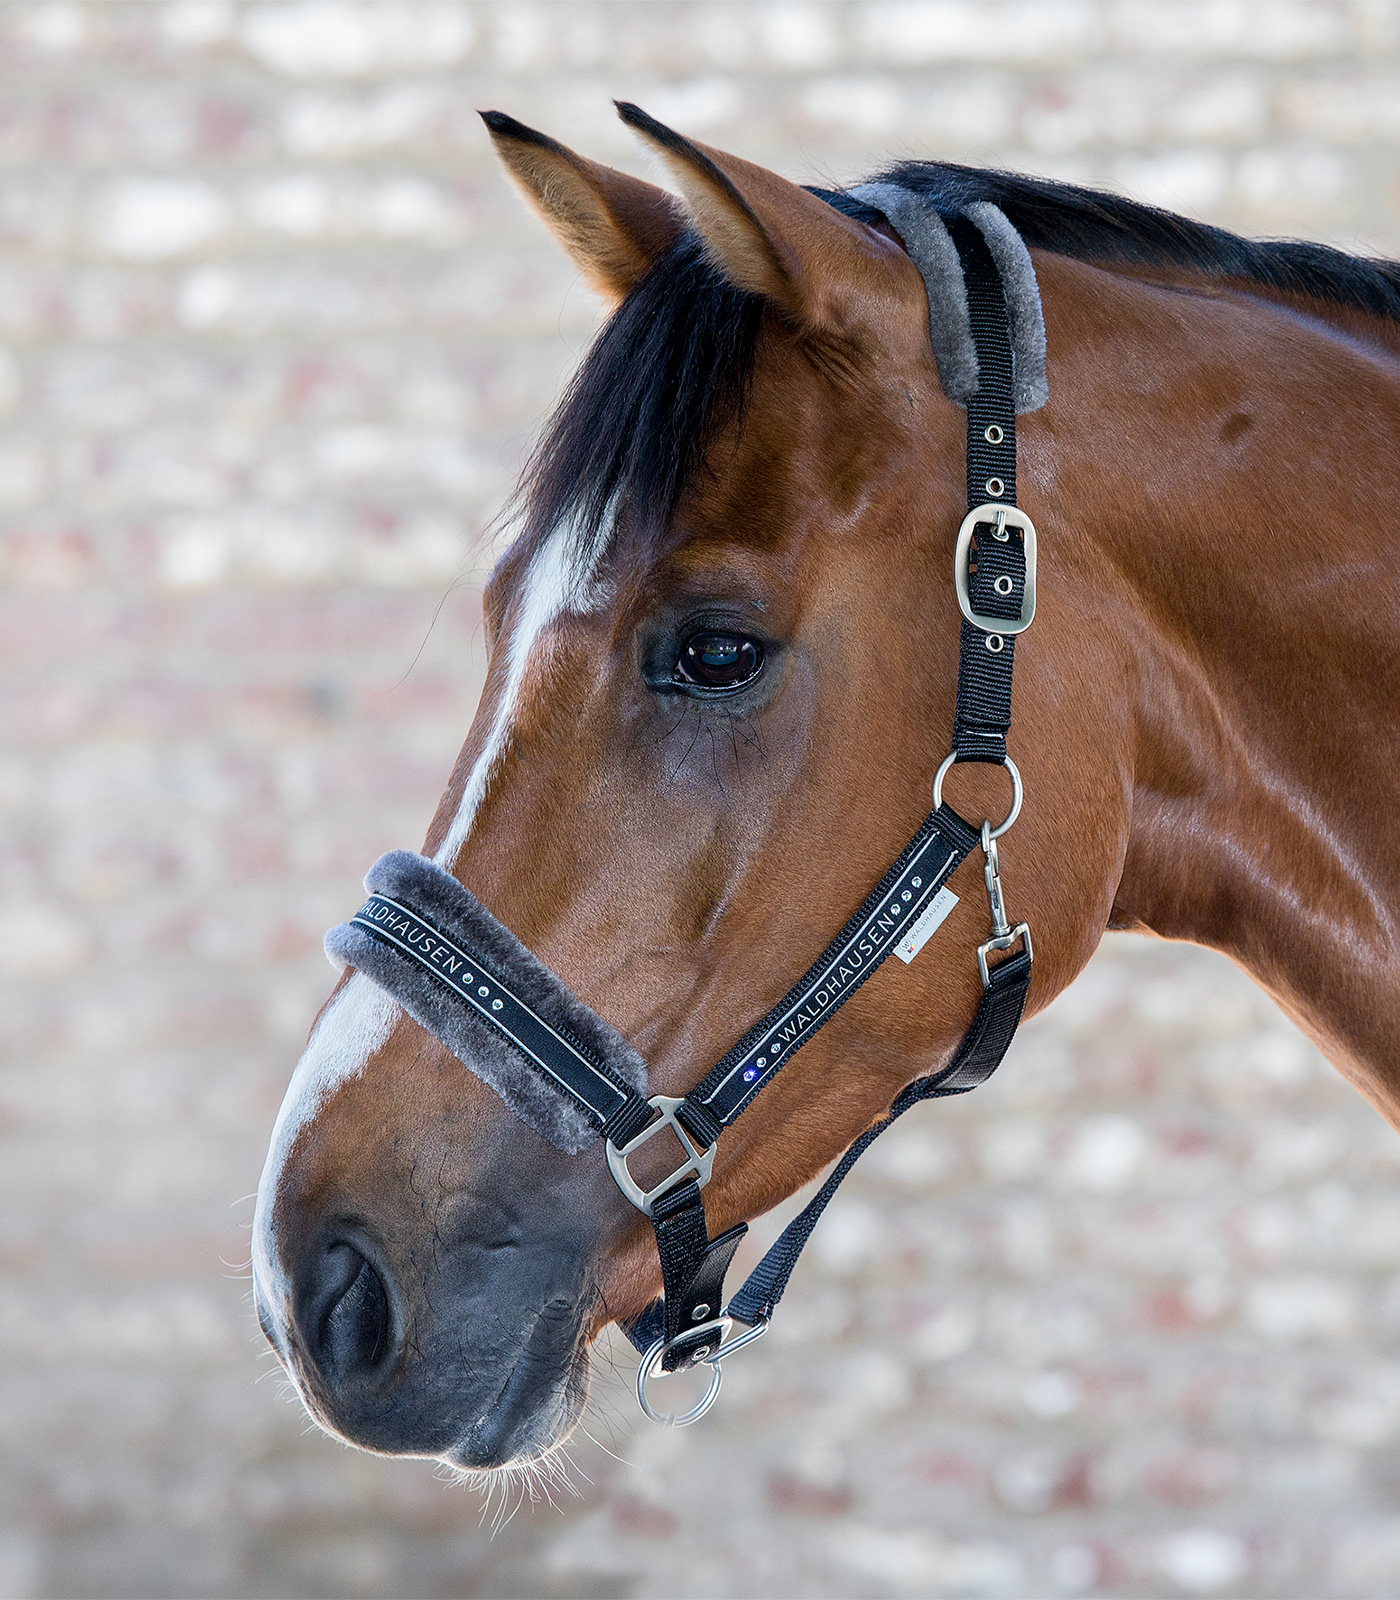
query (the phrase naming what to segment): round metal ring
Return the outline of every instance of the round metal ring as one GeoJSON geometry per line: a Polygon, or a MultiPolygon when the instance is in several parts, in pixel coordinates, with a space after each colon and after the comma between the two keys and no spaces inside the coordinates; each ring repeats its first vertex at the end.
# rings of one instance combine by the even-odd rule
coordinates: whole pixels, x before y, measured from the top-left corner
{"type": "Polygon", "coordinates": [[[985,491],[992,500],[1001,499],[1004,492],[1004,482],[999,478],[993,477],[986,480],[985,491]]]}
{"type": "MultiPolygon", "coordinates": [[[[1004,756],[1002,762],[1011,778],[1013,786],[1013,797],[1011,807],[1001,824],[990,831],[989,837],[994,840],[1004,835],[1012,826],[1019,815],[1024,797],[1022,779],[1016,764],[1009,756],[1004,756]]],[[[933,784],[933,803],[936,810],[942,803],[942,786],[947,773],[957,761],[957,756],[955,752],[945,758],[937,770],[933,784]]]]}
{"type": "Polygon", "coordinates": [[[1005,642],[1003,636],[996,634],[990,634],[985,637],[984,642],[985,647],[989,653],[999,654],[1005,649],[1005,642]]]}
{"type": "Polygon", "coordinates": [[[708,1391],[698,1404],[688,1412],[677,1414],[659,1413],[649,1405],[646,1395],[646,1385],[657,1372],[666,1347],[666,1340],[662,1337],[653,1344],[642,1358],[637,1377],[637,1395],[641,1408],[648,1418],[665,1426],[682,1427],[696,1422],[711,1408],[719,1394],[722,1381],[722,1367],[716,1362],[710,1362],[712,1377],[708,1391]]]}
{"type": "Polygon", "coordinates": [[[1004,433],[1000,426],[993,424],[984,429],[984,437],[987,442],[993,445],[998,445],[1003,441],[1004,433]]]}

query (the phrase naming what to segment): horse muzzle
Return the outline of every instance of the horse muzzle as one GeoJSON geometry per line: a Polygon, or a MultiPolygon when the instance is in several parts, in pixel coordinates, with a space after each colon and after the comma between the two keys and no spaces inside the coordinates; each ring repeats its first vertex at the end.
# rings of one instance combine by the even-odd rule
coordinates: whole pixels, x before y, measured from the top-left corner
{"type": "Polygon", "coordinates": [[[435,1457],[463,1469],[490,1469],[537,1456],[569,1435],[583,1408],[589,1378],[582,1321],[591,1304],[586,1287],[556,1254],[504,1248],[446,1247],[430,1238],[427,1253],[441,1255],[431,1272],[393,1270],[387,1251],[360,1230],[335,1228],[283,1266],[283,1295],[254,1280],[259,1319],[312,1416],[327,1430],[362,1448],[386,1454],[435,1457]]]}
{"type": "Polygon", "coordinates": [[[608,1177],[600,1149],[583,1159],[567,1156],[517,1118],[454,1057],[387,1002],[382,1028],[365,1004],[367,981],[357,977],[342,988],[314,1032],[298,1073],[304,1088],[288,1095],[297,1122],[275,1142],[261,1183],[252,1239],[255,1300],[262,1327],[315,1420],[342,1439],[380,1453],[435,1457],[464,1468],[492,1468],[538,1455],[568,1434],[582,1410],[588,1381],[587,1336],[594,1328],[597,1265],[632,1214],[608,1177]],[[357,1058],[359,1069],[334,1082],[327,1063],[357,1058]]]}

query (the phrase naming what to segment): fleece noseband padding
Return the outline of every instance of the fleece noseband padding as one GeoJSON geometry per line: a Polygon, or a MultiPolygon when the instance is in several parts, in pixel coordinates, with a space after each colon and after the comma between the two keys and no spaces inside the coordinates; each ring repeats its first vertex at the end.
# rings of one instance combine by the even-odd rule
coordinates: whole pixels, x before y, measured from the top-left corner
{"type": "MultiPolygon", "coordinates": [[[[929,305],[930,335],[942,385],[949,398],[963,406],[978,391],[979,365],[969,317],[966,288],[958,252],[939,213],[929,198],[890,183],[869,183],[846,191],[853,197],[885,214],[924,279],[929,305]]],[[[1047,403],[1046,339],[1040,295],[1032,261],[1023,240],[1000,209],[988,201],[966,205],[961,212],[981,233],[998,271],[1005,299],[1012,347],[1015,410],[1019,413],[1035,410],[1047,403]]]]}
{"type": "MultiPolygon", "coordinates": [[[[646,1064],[631,1045],[548,969],[454,877],[421,855],[401,850],[381,856],[364,879],[367,892],[403,903],[491,974],[544,1021],[605,1070],[645,1097],[650,1093],[646,1064]]],[[[553,1087],[502,1032],[461,1002],[441,980],[364,928],[347,922],[331,929],[325,940],[326,953],[337,964],[354,966],[384,988],[412,1017],[444,1044],[520,1118],[562,1151],[575,1155],[598,1136],[599,1127],[580,1106],[553,1087]]]]}

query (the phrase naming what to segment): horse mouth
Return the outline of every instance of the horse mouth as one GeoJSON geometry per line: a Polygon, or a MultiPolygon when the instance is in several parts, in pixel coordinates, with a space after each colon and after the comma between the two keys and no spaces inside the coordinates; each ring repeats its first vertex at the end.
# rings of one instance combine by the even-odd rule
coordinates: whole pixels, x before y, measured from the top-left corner
{"type": "Polygon", "coordinates": [[[579,1308],[571,1301],[559,1298],[542,1308],[517,1358],[495,1399],[458,1442],[442,1454],[442,1461],[463,1470],[486,1470],[506,1467],[536,1458],[567,1439],[581,1417],[587,1399],[589,1372],[588,1352],[580,1336],[579,1308]]]}

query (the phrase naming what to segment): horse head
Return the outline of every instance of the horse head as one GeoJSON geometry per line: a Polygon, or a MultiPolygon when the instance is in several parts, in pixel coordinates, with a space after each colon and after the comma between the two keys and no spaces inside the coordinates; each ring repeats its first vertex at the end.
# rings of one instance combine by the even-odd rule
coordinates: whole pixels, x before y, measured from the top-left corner
{"type": "MultiPolygon", "coordinates": [[[[423,847],[646,1059],[653,1090],[681,1095],[798,976],[879,878],[924,815],[953,714],[960,617],[948,570],[963,506],[965,417],[941,385],[926,285],[891,227],[864,222],[759,166],[684,139],[627,106],[622,109],[684,198],[591,162],[501,115],[486,120],[506,169],[614,311],[555,415],[521,488],[518,531],[484,590],[489,667],[480,706],[423,847]]],[[[486,1469],[538,1456],[570,1432],[586,1398],[589,1345],[609,1322],[638,1315],[661,1283],[651,1232],[608,1175],[600,1142],[568,1155],[540,1136],[365,975],[347,971],[320,1014],[278,1120],[259,1193],[253,1250],[260,1321],[314,1417],[364,1447],[486,1469]]],[[[720,1141],[705,1204],[713,1233],[760,1214],[799,1188],[877,1119],[910,1080],[946,1062],[978,1004],[974,947],[987,928],[978,864],[960,867],[944,943],[964,956],[883,967],[720,1141]]],[[[1091,683],[1114,663],[1110,647],[1086,647],[1075,602],[1042,577],[1043,608],[1017,693],[1023,716],[1017,754],[1033,803],[1003,853],[1019,910],[1037,923],[1036,1007],[1070,980],[1107,923],[1128,829],[1123,725],[1091,683]]],[[[1025,501],[1051,527],[1064,514],[1052,405],[1027,422],[1025,501]]],[[[949,779],[964,815],[998,817],[1008,803],[1005,775],[981,766],[949,779]]],[[[1055,267],[1043,288],[1055,317],[1055,267]]]]}

